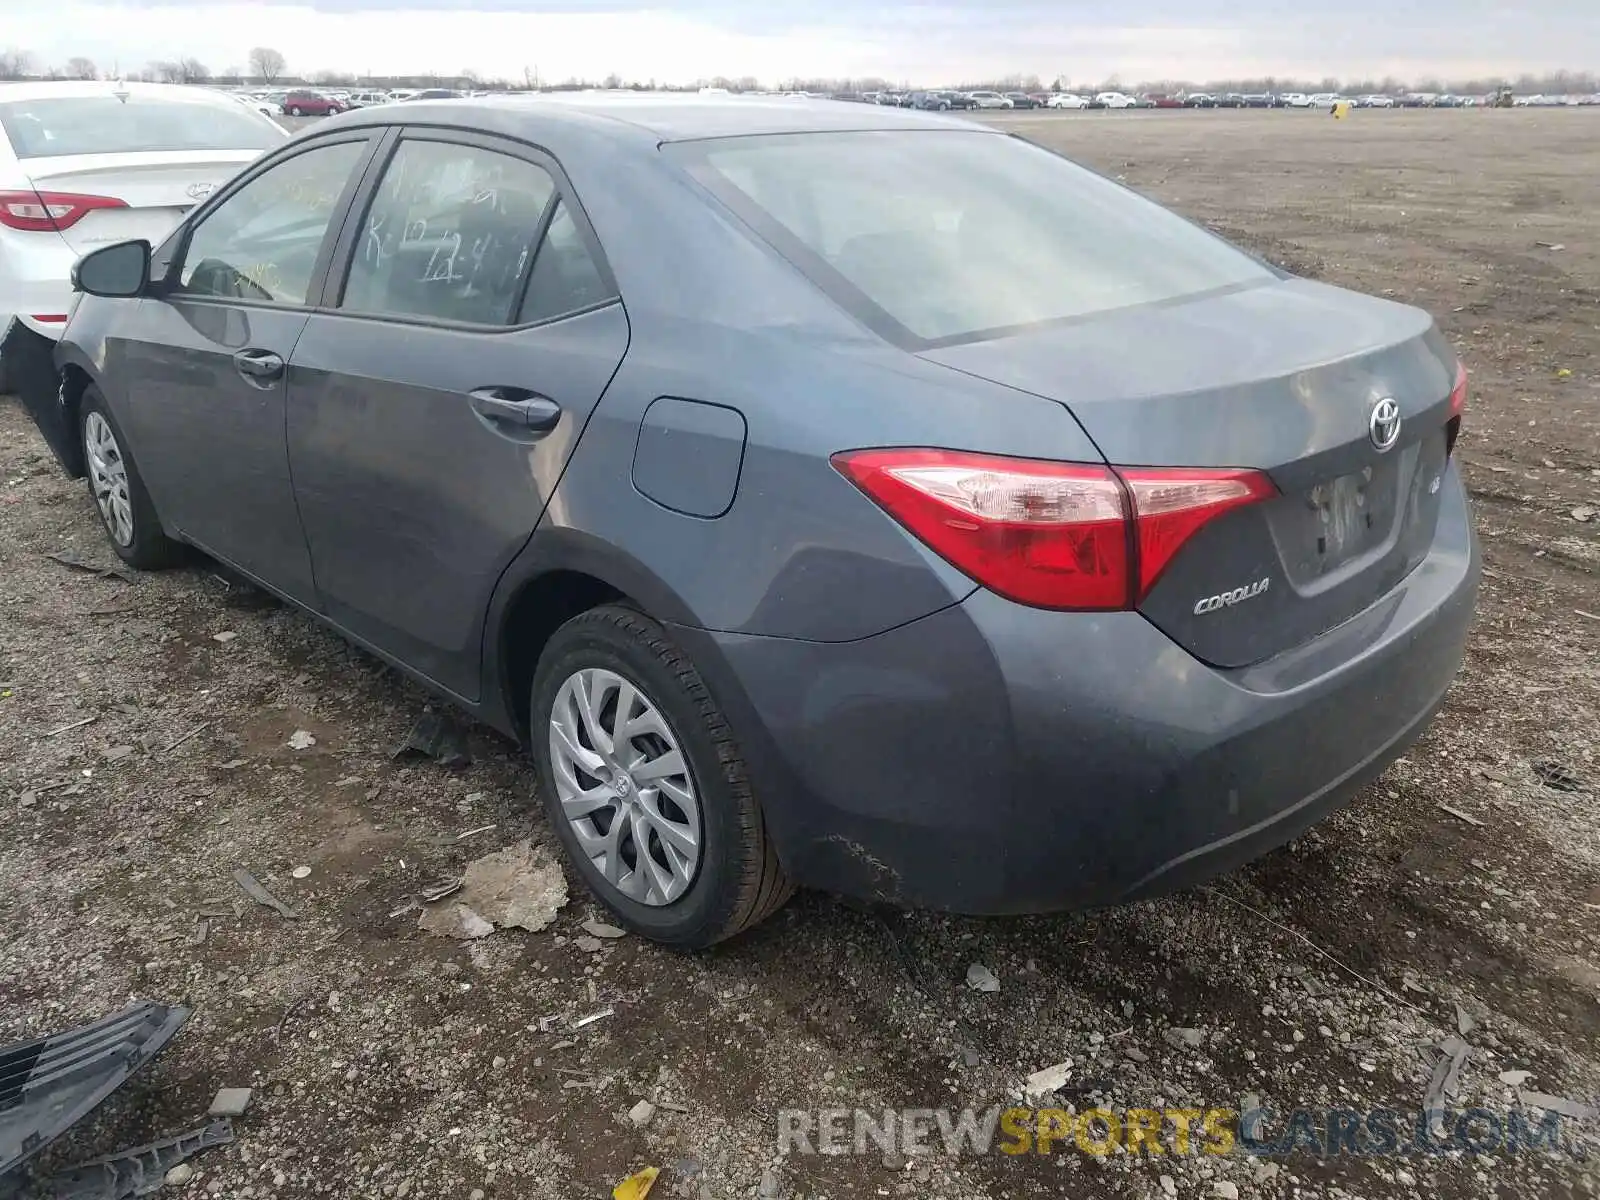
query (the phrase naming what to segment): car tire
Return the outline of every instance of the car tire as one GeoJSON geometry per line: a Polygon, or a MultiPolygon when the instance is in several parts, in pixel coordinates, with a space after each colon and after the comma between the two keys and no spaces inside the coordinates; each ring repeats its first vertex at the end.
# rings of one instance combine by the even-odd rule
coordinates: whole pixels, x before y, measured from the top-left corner
{"type": "Polygon", "coordinates": [[[699,672],[658,623],[632,608],[609,604],[573,617],[553,635],[540,657],[531,689],[530,732],[545,812],[572,863],[589,888],[625,927],[642,936],[681,949],[702,949],[757,924],[786,903],[794,889],[778,860],[732,732],[699,672]],[[625,686],[631,722],[648,726],[630,737],[626,753],[607,759],[606,741],[616,730],[625,686]],[[675,748],[682,771],[650,777],[675,748]],[[683,830],[693,831],[695,861],[685,866],[683,830]],[[595,738],[582,714],[586,702],[603,737],[595,738]],[[610,798],[569,818],[568,811],[592,804],[600,793],[610,798]],[[614,769],[630,760],[640,774],[614,769]],[[634,833],[642,828],[646,845],[641,850],[634,833]]]}
{"type": "Polygon", "coordinates": [[[304,115],[302,110],[297,106],[295,107],[291,107],[288,111],[288,115],[295,117],[300,117],[304,115]]]}
{"type": "Polygon", "coordinates": [[[127,564],[140,570],[158,570],[179,564],[184,556],[182,546],[165,535],[136,465],[126,449],[126,440],[98,389],[91,385],[85,390],[79,406],[79,438],[84,451],[84,468],[90,497],[114,551],[127,564]]]}

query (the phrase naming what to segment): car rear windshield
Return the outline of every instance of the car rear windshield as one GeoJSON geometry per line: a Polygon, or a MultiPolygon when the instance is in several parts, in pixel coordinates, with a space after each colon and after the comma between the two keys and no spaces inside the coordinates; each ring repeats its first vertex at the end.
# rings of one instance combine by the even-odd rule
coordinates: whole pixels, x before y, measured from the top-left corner
{"type": "Polygon", "coordinates": [[[683,157],[689,170],[818,283],[887,337],[903,344],[956,342],[1137,305],[1162,302],[1275,279],[1272,270],[1211,234],[1113,182],[1020,139],[984,132],[918,130],[798,134],[678,143],[669,152],[683,157]]]}
{"type": "Polygon", "coordinates": [[[131,96],[124,100],[109,95],[102,97],[60,97],[0,102],[0,125],[17,156],[22,159],[118,153],[241,150],[264,149],[281,141],[259,113],[242,105],[170,101],[131,96]]]}

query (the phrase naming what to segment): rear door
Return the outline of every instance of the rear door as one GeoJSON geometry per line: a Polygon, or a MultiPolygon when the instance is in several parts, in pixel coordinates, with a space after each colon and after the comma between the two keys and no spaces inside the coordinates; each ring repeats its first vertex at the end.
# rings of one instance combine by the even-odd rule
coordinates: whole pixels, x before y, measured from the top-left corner
{"type": "Polygon", "coordinates": [[[348,631],[470,701],[478,696],[483,616],[498,576],[531,536],[578,437],[626,351],[629,327],[605,261],[569,184],[553,160],[523,145],[467,134],[417,130],[398,139],[363,210],[347,221],[327,293],[294,349],[289,376],[288,451],[323,610],[348,631]]]}
{"type": "Polygon", "coordinates": [[[370,131],[317,140],[255,173],[196,218],[160,295],[139,301],[118,321],[111,349],[119,364],[106,383],[122,390],[113,398],[159,513],[187,539],[302,603],[315,602],[309,557],[290,486],[284,429],[286,366],[308,318],[308,303],[320,293],[338,226],[378,136],[370,131]]]}

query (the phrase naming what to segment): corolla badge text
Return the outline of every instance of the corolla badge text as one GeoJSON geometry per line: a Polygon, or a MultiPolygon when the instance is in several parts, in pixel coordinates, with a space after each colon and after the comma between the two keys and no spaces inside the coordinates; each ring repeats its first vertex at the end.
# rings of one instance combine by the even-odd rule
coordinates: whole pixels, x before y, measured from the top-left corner
{"type": "Polygon", "coordinates": [[[1204,615],[1258,596],[1266,592],[1270,585],[1270,577],[1264,577],[1256,582],[1201,599],[1195,605],[1193,611],[1195,615],[1204,615]]]}

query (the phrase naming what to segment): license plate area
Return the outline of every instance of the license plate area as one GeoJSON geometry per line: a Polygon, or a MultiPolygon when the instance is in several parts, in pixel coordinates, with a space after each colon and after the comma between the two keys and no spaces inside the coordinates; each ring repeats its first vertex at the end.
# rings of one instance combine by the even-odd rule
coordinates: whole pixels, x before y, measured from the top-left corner
{"type": "Polygon", "coordinates": [[[1401,461],[1398,455],[1313,486],[1278,514],[1283,521],[1279,529],[1281,545],[1293,547],[1297,581],[1312,581],[1336,571],[1382,545],[1394,531],[1400,488],[1401,461]]]}

